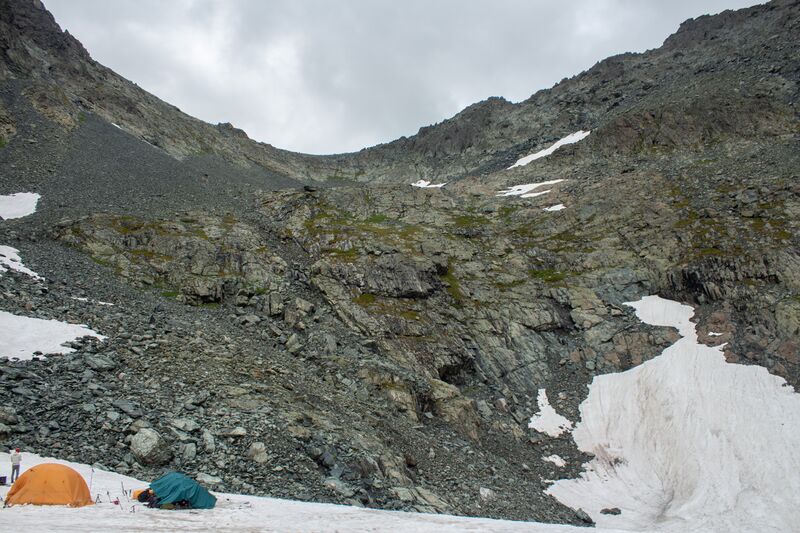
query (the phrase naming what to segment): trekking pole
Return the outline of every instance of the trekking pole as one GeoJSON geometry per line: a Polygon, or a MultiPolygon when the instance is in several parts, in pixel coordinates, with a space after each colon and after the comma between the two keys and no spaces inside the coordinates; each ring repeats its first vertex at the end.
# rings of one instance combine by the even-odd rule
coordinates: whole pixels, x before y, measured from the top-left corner
{"type": "MultiPolygon", "coordinates": [[[[93,480],[94,469],[92,466],[90,476],[89,492],[90,491],[91,493],[93,480]]],[[[98,495],[99,497],[99,494],[98,495]]]]}

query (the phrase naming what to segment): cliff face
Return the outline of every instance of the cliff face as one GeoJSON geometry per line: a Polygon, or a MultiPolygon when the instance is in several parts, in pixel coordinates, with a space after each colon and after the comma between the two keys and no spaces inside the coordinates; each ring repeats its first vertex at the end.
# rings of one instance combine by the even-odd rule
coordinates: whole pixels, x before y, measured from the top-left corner
{"type": "MultiPolygon", "coordinates": [[[[79,42],[60,28],[41,2],[4,0],[0,23],[4,51],[0,71],[4,79],[31,79],[46,83],[50,91],[62,94],[67,102],[112,122],[177,158],[211,155],[239,166],[253,166],[303,181],[408,183],[420,178],[445,180],[499,170],[536,147],[580,129],[595,129],[616,122],[634,110],[660,111],[668,98],[698,98],[707,103],[727,98],[738,83],[737,97],[748,100],[760,94],[784,105],[797,100],[797,74],[793,67],[795,46],[791,37],[797,29],[797,6],[795,2],[772,2],[763,6],[687,21],[661,48],[641,54],[625,54],[603,60],[593,68],[515,105],[496,97],[474,105],[440,124],[421,128],[417,135],[353,153],[333,156],[308,156],[288,152],[249,140],[240,131],[225,125],[211,126],[186,115],[92,60],[79,42]]],[[[722,112],[729,116],[739,111],[735,102],[722,112]]],[[[754,109],[744,108],[742,114],[750,114],[754,109]]]]}
{"type": "Polygon", "coordinates": [[[800,383],[800,183],[798,96],[800,3],[778,2],[687,22],[657,50],[613,57],[516,105],[493,97],[411,137],[351,154],[318,157],[291,153],[253,142],[229,124],[213,126],[189,117],[98,64],[37,2],[1,0],[0,195],[29,189],[43,195],[37,214],[0,223],[0,244],[12,242],[46,282],[12,272],[0,278],[1,309],[32,317],[87,323],[109,339],[75,342],[76,354],[23,363],[0,360],[1,431],[42,452],[81,456],[139,476],[153,476],[163,463],[196,474],[221,475],[220,488],[383,507],[573,522],[582,518],[541,493],[541,480],[577,475],[585,458],[567,438],[550,438],[526,426],[544,388],[558,411],[574,421],[593,377],[638,366],[676,340],[675,330],[644,325],[624,303],[653,293],[696,305],[700,341],[725,344],[728,361],[761,365],[796,386],[800,383]],[[170,454],[147,457],[131,440],[144,429],[157,431],[170,454]],[[592,133],[526,165],[511,165],[581,129],[592,133]],[[60,389],[88,415],[75,417],[51,396],[60,389]],[[449,183],[440,189],[410,187],[419,178],[449,183]],[[566,470],[542,459],[555,453],[567,460],[566,470]]]}

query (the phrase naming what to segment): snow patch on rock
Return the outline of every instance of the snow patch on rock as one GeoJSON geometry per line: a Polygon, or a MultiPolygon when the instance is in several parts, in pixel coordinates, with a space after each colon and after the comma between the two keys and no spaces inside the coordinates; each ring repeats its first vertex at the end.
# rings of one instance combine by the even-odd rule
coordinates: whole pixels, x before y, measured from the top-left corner
{"type": "Polygon", "coordinates": [[[95,304],[103,306],[113,306],[116,305],[112,303],[95,300],[91,300],[87,298],[83,297],[76,297],[72,296],[71,299],[82,302],[95,304]]]}
{"type": "Polygon", "coordinates": [[[48,320],[19,316],[0,310],[0,358],[16,358],[20,360],[30,360],[37,351],[47,354],[65,354],[73,352],[72,348],[62,346],[62,344],[84,336],[90,336],[103,340],[105,337],[83,325],[70,324],[54,320],[48,320]]]}
{"type": "Polygon", "coordinates": [[[564,181],[564,179],[556,179],[537,183],[534,183],[512,186],[497,192],[496,195],[498,197],[519,196],[523,198],[530,198],[551,192],[549,190],[538,192],[531,192],[540,187],[551,185],[564,181]]]}
{"type": "Polygon", "coordinates": [[[556,412],[554,408],[550,405],[545,389],[539,389],[537,399],[539,412],[531,417],[528,427],[552,437],[557,437],[563,433],[571,430],[573,426],[572,422],[556,412]]]}
{"type": "Polygon", "coordinates": [[[424,188],[440,188],[446,185],[446,183],[433,184],[429,181],[421,179],[416,182],[411,184],[413,187],[424,188]]]}
{"type": "Polygon", "coordinates": [[[548,456],[542,457],[542,460],[553,463],[558,467],[563,468],[566,464],[565,460],[557,454],[553,454],[548,456]]]}
{"type": "Polygon", "coordinates": [[[544,208],[544,211],[551,212],[556,212],[564,209],[567,207],[563,204],[557,204],[546,208],[544,208]]]}
{"type": "Polygon", "coordinates": [[[36,279],[42,280],[43,278],[35,272],[25,267],[19,255],[19,250],[9,246],[0,245],[0,274],[9,270],[13,270],[27,275],[36,279]]]}
{"type": "Polygon", "coordinates": [[[579,130],[579,131],[571,134],[559,140],[547,148],[521,158],[508,168],[507,170],[526,165],[533,161],[550,155],[562,146],[575,143],[583,139],[590,134],[590,131],[579,130]]]}
{"type": "Polygon", "coordinates": [[[9,195],[0,195],[0,218],[5,219],[10,219],[21,218],[33,214],[36,210],[37,204],[41,196],[37,193],[16,193],[9,195]]]}

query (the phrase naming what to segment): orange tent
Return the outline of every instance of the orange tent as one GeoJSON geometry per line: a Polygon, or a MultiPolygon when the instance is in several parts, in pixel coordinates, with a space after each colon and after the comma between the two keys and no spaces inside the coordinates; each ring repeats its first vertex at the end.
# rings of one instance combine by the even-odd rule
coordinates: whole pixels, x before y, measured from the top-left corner
{"type": "Polygon", "coordinates": [[[28,469],[15,481],[6,497],[5,504],[10,505],[26,504],[41,505],[65,505],[73,507],[78,507],[93,504],[87,485],[79,473],[67,466],[60,464],[41,464],[28,469]]]}

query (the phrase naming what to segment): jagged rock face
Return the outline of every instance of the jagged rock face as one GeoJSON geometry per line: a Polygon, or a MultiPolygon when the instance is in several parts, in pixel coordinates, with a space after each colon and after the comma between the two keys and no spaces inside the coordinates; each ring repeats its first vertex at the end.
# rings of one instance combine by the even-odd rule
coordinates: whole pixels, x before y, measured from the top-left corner
{"type": "MultiPolygon", "coordinates": [[[[779,129],[793,116],[799,80],[793,35],[800,31],[797,23],[799,6],[793,1],[775,1],[745,10],[687,21],[661,48],[640,54],[624,54],[606,59],[591,69],[515,105],[496,97],[474,105],[442,123],[420,129],[417,135],[351,154],[318,157],[291,153],[252,141],[229,123],[214,127],[186,115],[93,61],[76,39],[59,29],[50,13],[25,0],[4,0],[0,12],[0,34],[5,52],[0,59],[1,79],[37,79],[56,86],[67,94],[72,104],[124,127],[127,131],[181,159],[209,153],[242,166],[254,165],[292,178],[336,183],[367,182],[411,183],[419,178],[446,180],[499,170],[534,149],[580,129],[614,128],[635,150],[672,143],[685,144],[714,141],[758,126],[779,129]]],[[[609,151],[629,147],[609,143],[609,151]]]]}
{"type": "Polygon", "coordinates": [[[180,296],[183,301],[199,304],[238,300],[258,305],[269,301],[268,295],[272,292],[279,292],[285,283],[283,279],[287,263],[270,251],[252,229],[238,221],[232,216],[216,217],[198,213],[188,213],[175,220],[144,221],[130,216],[113,216],[101,215],[85,218],[75,222],[65,221],[60,224],[59,238],[70,245],[81,247],[97,261],[114,267],[121,276],[141,284],[167,287],[165,295],[180,296]],[[255,298],[264,294],[266,298],[255,298]]]}

